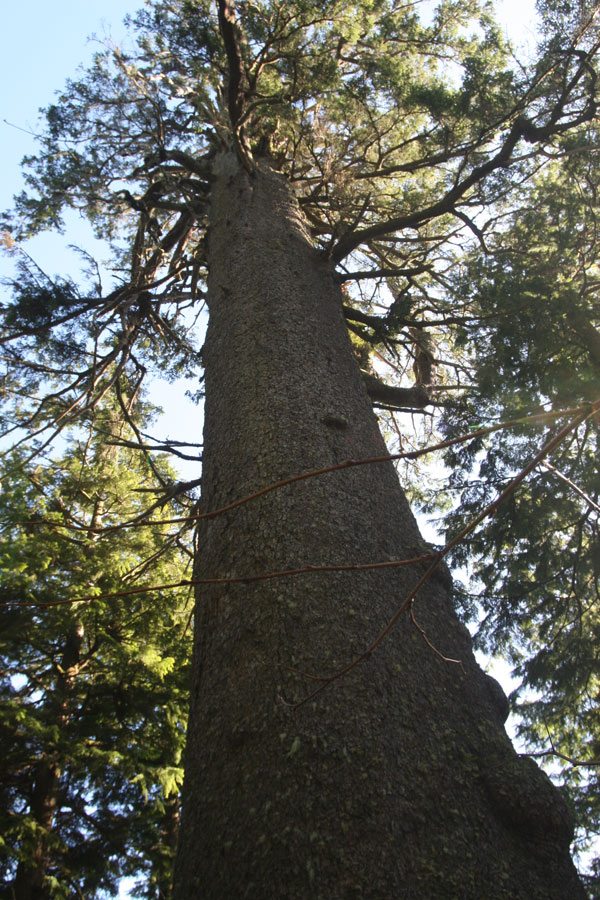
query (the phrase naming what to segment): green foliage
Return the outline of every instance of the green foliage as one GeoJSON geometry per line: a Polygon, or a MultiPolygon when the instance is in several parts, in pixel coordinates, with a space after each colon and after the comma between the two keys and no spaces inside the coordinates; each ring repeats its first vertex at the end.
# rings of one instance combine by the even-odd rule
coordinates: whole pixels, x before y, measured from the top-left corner
{"type": "MultiPolygon", "coordinates": [[[[582,844],[599,830],[597,768],[600,734],[598,715],[600,614],[598,550],[600,539],[600,495],[598,422],[592,419],[533,472],[526,484],[454,554],[457,562],[470,567],[481,622],[477,640],[485,650],[507,653],[522,684],[512,699],[520,717],[520,734],[536,752],[548,752],[575,800],[582,844]]],[[[600,323],[597,215],[597,134],[592,129],[569,138],[559,164],[551,165],[523,195],[523,205],[491,255],[474,254],[457,281],[457,288],[483,317],[473,342],[477,388],[469,404],[457,405],[445,418],[449,434],[464,430],[475,413],[484,422],[550,406],[567,408],[598,397],[600,385],[600,323]]],[[[535,453],[542,439],[527,428],[498,434],[472,446],[469,452],[452,450],[445,459],[451,469],[450,488],[461,498],[447,524],[451,535],[480,510],[535,453]]],[[[547,437],[559,427],[548,426],[547,437]]]]}
{"type": "MultiPolygon", "coordinates": [[[[36,854],[42,853],[48,897],[115,895],[118,878],[128,874],[142,877],[144,897],[167,896],[176,823],[187,700],[190,640],[188,591],[184,588],[118,596],[139,586],[178,582],[185,575],[186,555],[155,526],[110,531],[113,526],[144,511],[144,496],[138,486],[151,484],[155,477],[138,452],[106,443],[98,431],[108,420],[98,413],[87,434],[74,435],[62,456],[34,465],[16,451],[3,462],[0,552],[1,685],[0,728],[3,750],[0,869],[4,892],[18,871],[35,866],[36,854]],[[53,811],[44,819],[43,806],[53,811]]],[[[114,439],[127,437],[127,428],[116,423],[114,439]]],[[[158,462],[163,476],[172,476],[164,462],[158,462]]]]}

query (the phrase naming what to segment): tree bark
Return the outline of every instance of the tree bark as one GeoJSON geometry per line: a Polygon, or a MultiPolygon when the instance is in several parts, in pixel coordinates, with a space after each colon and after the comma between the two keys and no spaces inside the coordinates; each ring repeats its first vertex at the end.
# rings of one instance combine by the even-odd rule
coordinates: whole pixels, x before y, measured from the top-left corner
{"type": "MultiPolygon", "coordinates": [[[[175,883],[176,900],[351,898],[456,898],[478,900],[585,897],[567,851],[573,828],[564,800],[532,761],[518,757],[504,732],[505,697],[475,663],[467,630],[458,622],[442,578],[431,581],[419,595],[414,611],[428,641],[406,616],[369,659],[302,706],[292,706],[318,685],[310,676],[331,674],[362,652],[390,618],[425,569],[420,565],[406,569],[303,575],[244,585],[201,587],[197,596],[195,658],[182,819],[175,883]],[[446,662],[429,644],[463,664],[446,662]]],[[[213,509],[296,472],[387,452],[345,330],[341,294],[330,263],[313,248],[296,203],[285,181],[262,162],[251,176],[229,155],[222,155],[215,168],[209,245],[210,324],[205,347],[206,409],[203,466],[203,510],[213,509]]],[[[241,576],[313,564],[370,562],[413,557],[427,552],[391,463],[345,469],[284,488],[200,525],[197,577],[241,576]]]]}
{"type": "Polygon", "coordinates": [[[384,384],[377,376],[363,372],[362,376],[369,396],[373,403],[418,410],[422,409],[429,404],[431,400],[425,387],[419,383],[407,388],[384,384]]]}
{"type": "Polygon", "coordinates": [[[48,900],[51,896],[46,880],[49,857],[48,837],[52,829],[56,806],[56,798],[60,775],[58,763],[41,759],[34,768],[30,805],[30,813],[38,828],[34,836],[30,857],[27,862],[22,861],[18,865],[12,890],[15,900],[48,900]]]}

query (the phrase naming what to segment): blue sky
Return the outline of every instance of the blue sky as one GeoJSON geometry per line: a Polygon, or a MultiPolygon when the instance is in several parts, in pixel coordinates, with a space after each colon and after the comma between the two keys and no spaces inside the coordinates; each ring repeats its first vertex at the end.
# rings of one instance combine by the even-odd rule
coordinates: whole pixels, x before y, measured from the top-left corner
{"type": "Polygon", "coordinates": [[[117,41],[124,35],[123,18],[141,6],[140,0],[107,0],[86,3],[79,0],[55,0],[49,1],[3,3],[0,37],[0,57],[3,63],[2,88],[0,99],[0,145],[2,149],[2,165],[0,169],[0,210],[7,207],[18,184],[18,171],[21,157],[32,149],[32,137],[19,129],[35,131],[39,108],[52,102],[54,93],[62,87],[66,79],[74,74],[78,65],[90,58],[98,44],[88,38],[94,33],[100,41],[110,38],[117,41]]]}
{"type": "MultiPolygon", "coordinates": [[[[5,64],[0,95],[0,213],[10,208],[13,196],[24,187],[19,168],[23,156],[36,151],[34,134],[39,123],[39,110],[52,103],[68,78],[76,76],[78,67],[86,63],[104,42],[120,43],[127,34],[123,22],[126,15],[135,13],[143,4],[143,0],[105,0],[87,3],[82,0],[56,0],[49,3],[38,0],[7,4],[2,11],[2,28],[0,32],[0,57],[5,64]]],[[[65,247],[71,242],[83,246],[103,261],[103,246],[93,241],[89,228],[74,215],[70,215],[66,235],[51,234],[40,236],[27,244],[27,251],[50,276],[69,273],[76,277],[79,268],[79,258],[65,247]]],[[[158,436],[199,442],[202,424],[200,411],[186,400],[182,386],[153,382],[152,399],[170,413],[158,422],[155,430],[158,436]],[[187,422],[187,431],[193,430],[193,435],[185,435],[179,426],[187,422]]],[[[0,257],[0,275],[13,272],[10,259],[0,257]]],[[[198,476],[197,464],[188,464],[181,477],[190,478],[198,476]]],[[[191,383],[188,388],[195,390],[197,385],[191,383]]]]}

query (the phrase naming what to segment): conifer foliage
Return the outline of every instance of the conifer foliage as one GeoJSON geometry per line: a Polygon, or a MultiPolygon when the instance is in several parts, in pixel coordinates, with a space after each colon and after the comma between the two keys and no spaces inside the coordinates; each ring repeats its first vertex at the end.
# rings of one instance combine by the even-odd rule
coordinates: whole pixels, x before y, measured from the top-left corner
{"type": "MultiPolygon", "coordinates": [[[[470,564],[471,588],[463,594],[466,609],[476,600],[481,619],[478,640],[483,648],[506,653],[522,683],[514,698],[520,718],[520,732],[540,758],[551,759],[576,799],[583,846],[598,833],[598,601],[599,491],[597,429],[588,424],[536,470],[528,483],[496,516],[492,525],[472,535],[469,547],[456,548],[456,562],[470,564]]],[[[596,397],[600,372],[598,317],[598,134],[592,130],[566,139],[560,159],[549,164],[527,189],[518,213],[510,214],[508,231],[485,256],[473,255],[457,278],[457,291],[477,308],[485,324],[477,326],[475,369],[477,374],[472,396],[445,413],[446,433],[459,434],[476,416],[485,421],[507,417],[516,406],[570,405],[596,397]]],[[[459,529],[511,472],[519,470],[536,450],[531,435],[524,431],[516,436],[497,435],[472,444],[469,452],[447,454],[455,511],[448,519],[449,531],[459,529]]]]}
{"type": "MultiPolygon", "coordinates": [[[[5,896],[36,897],[98,896],[101,890],[113,894],[122,875],[143,876],[143,897],[162,897],[167,895],[177,822],[188,689],[190,628],[189,589],[138,593],[148,583],[177,583],[185,576],[186,548],[165,540],[161,526],[137,530],[112,528],[144,508],[146,495],[139,488],[152,488],[153,474],[138,452],[119,445],[129,431],[100,409],[88,427],[71,436],[62,454],[29,463],[22,451],[7,455],[2,466],[2,530],[0,538],[1,655],[2,809],[1,876],[5,896]]],[[[164,475],[170,474],[165,462],[157,461],[164,475]]]]}

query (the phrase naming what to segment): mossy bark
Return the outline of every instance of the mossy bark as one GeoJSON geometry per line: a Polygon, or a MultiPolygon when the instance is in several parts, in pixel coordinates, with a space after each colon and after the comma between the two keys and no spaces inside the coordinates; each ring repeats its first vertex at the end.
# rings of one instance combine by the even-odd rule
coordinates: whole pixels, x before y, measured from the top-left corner
{"type": "MultiPolygon", "coordinates": [[[[567,851],[573,828],[564,801],[536,765],[518,758],[503,729],[503,698],[475,663],[468,633],[455,616],[443,579],[432,580],[419,596],[414,611],[430,642],[444,655],[462,660],[461,666],[443,661],[407,617],[369,659],[303,706],[291,706],[316,686],[310,676],[328,675],[361,653],[388,620],[424,570],[417,568],[298,576],[259,583],[201,588],[197,597],[195,666],[175,894],[177,900],[348,898],[456,898],[478,900],[585,897],[567,851]]],[[[209,248],[210,325],[206,343],[206,407],[202,509],[214,509],[285,476],[348,459],[386,452],[345,328],[341,296],[328,261],[313,248],[288,184],[264,164],[251,176],[230,156],[221,156],[215,169],[209,248]]],[[[197,577],[248,575],[311,564],[368,562],[412,557],[426,550],[391,463],[347,469],[286,487],[223,516],[202,522],[198,540],[197,577]]]]}

